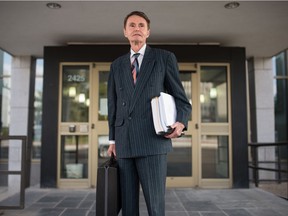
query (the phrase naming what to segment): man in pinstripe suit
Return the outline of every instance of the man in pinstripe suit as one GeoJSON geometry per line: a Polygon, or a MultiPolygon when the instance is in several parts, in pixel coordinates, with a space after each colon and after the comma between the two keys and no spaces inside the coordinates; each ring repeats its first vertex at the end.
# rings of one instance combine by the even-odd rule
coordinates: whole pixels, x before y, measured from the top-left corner
{"type": "Polygon", "coordinates": [[[187,99],[183,87],[179,78],[179,73],[176,59],[173,53],[164,50],[152,48],[146,45],[146,40],[150,34],[150,19],[142,12],[134,11],[127,15],[124,21],[124,34],[131,46],[130,52],[114,61],[111,66],[108,83],[108,100],[109,146],[108,153],[116,155],[119,165],[122,202],[122,216],[135,216],[139,215],[139,189],[141,184],[149,215],[152,216],[165,216],[165,196],[167,165],[167,153],[172,152],[172,146],[171,139],[180,136],[183,130],[187,129],[188,118],[191,111],[191,106],[187,99]],[[173,132],[165,136],[156,135],[153,124],[151,105],[151,99],[156,96],[159,96],[160,92],[167,92],[174,96],[177,110],[177,122],[172,125],[173,132]],[[134,85],[131,69],[131,65],[134,60],[133,54],[139,53],[138,64],[140,68],[136,83],[134,85]]]}

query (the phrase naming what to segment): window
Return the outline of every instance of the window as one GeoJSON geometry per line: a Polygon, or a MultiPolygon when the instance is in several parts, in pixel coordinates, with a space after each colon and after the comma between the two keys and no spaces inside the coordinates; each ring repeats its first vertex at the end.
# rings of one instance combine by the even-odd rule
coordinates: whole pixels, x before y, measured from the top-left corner
{"type": "MultiPolygon", "coordinates": [[[[287,63],[288,65],[287,58],[287,53],[288,51],[284,52],[283,52],[278,55],[274,57],[274,66],[275,64],[274,71],[274,104],[275,126],[275,141],[287,141],[288,139],[288,115],[287,111],[288,107],[288,103],[287,99],[288,93],[288,80],[287,63]]],[[[287,150],[285,146],[279,148],[280,156],[280,160],[285,159],[287,160],[287,150]]]]}
{"type": "Polygon", "coordinates": [[[33,137],[32,158],[33,159],[40,159],[41,157],[41,142],[42,122],[42,103],[43,83],[43,59],[37,59],[36,64],[36,71],[34,101],[34,122],[33,131],[34,129],[33,137]]]}
{"type": "Polygon", "coordinates": [[[88,136],[86,135],[64,135],[62,136],[61,137],[61,178],[75,179],[88,178],[88,136]]]}
{"type": "Polygon", "coordinates": [[[11,80],[12,60],[12,56],[0,50],[0,94],[1,104],[0,108],[1,116],[0,126],[1,136],[7,136],[9,135],[10,115],[10,108],[11,88],[11,80]]]}
{"type": "Polygon", "coordinates": [[[100,120],[108,120],[108,114],[107,99],[108,95],[107,97],[108,92],[107,94],[108,77],[109,73],[105,71],[99,71],[99,98],[98,105],[99,103],[98,111],[99,109],[98,118],[100,120]]]}
{"type": "Polygon", "coordinates": [[[69,65],[63,66],[62,93],[62,122],[88,122],[89,118],[89,107],[90,103],[89,92],[89,75],[90,69],[89,65],[84,65],[79,66],[73,65],[73,66],[69,65]]]}
{"type": "Polygon", "coordinates": [[[206,135],[202,135],[201,138],[201,142],[202,150],[201,148],[202,160],[202,178],[229,178],[229,145],[228,136],[220,136],[206,135]]]}
{"type": "Polygon", "coordinates": [[[287,108],[288,110],[287,101],[288,83],[287,62],[287,51],[283,52],[278,55],[274,57],[274,104],[275,126],[275,141],[287,141],[288,139],[287,132],[288,134],[287,122],[288,124],[288,117],[287,108]]]}
{"type": "Polygon", "coordinates": [[[227,94],[227,70],[226,66],[201,66],[201,86],[200,84],[201,91],[200,95],[201,109],[201,122],[203,123],[228,122],[228,112],[227,99],[228,101],[227,94]]]}
{"type": "MultiPolygon", "coordinates": [[[[11,88],[11,84],[12,56],[0,50],[0,103],[1,101],[0,108],[0,114],[1,112],[0,121],[0,136],[8,136],[9,134],[10,118],[10,108],[11,88]]],[[[3,159],[5,160],[8,159],[8,146],[7,141],[2,141],[4,142],[0,142],[0,160],[3,159]]]]}

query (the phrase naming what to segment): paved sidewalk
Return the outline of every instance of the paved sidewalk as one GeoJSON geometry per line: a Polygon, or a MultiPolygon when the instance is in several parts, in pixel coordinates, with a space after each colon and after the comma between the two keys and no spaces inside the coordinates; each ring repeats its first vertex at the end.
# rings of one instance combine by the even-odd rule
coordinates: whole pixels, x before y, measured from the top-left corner
{"type": "MultiPolygon", "coordinates": [[[[245,189],[215,189],[175,188],[167,189],[166,196],[166,216],[288,216],[288,201],[278,197],[270,193],[257,188],[245,189]]],[[[2,211],[2,216],[91,216],[95,216],[95,198],[96,196],[95,189],[66,190],[60,189],[50,189],[30,188],[26,190],[26,202],[24,210],[6,210],[2,211]]],[[[141,211],[140,216],[146,216],[148,215],[143,197],[141,193],[140,201],[141,211]]]]}

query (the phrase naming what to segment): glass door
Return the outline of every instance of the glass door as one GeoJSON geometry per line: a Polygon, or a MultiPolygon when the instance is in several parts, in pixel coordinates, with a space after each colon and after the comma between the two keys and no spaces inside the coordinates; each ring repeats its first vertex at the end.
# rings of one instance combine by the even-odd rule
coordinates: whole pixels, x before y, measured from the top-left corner
{"type": "Polygon", "coordinates": [[[97,171],[98,166],[108,159],[107,150],[109,145],[108,140],[108,127],[107,118],[108,114],[107,105],[107,84],[110,67],[110,63],[62,63],[60,73],[59,128],[58,153],[58,187],[63,188],[78,188],[96,187],[97,171]]]}
{"type": "Polygon", "coordinates": [[[108,99],[107,91],[108,77],[110,69],[110,63],[95,63],[92,76],[93,82],[92,90],[93,94],[93,118],[92,123],[95,130],[92,131],[92,140],[93,140],[91,152],[92,152],[92,179],[91,177],[92,186],[96,186],[97,172],[97,167],[104,163],[109,157],[107,154],[107,152],[109,145],[109,140],[108,135],[109,131],[108,126],[108,116],[107,97],[108,99]]]}
{"type": "Polygon", "coordinates": [[[90,175],[90,156],[89,152],[90,146],[90,123],[91,113],[90,100],[91,96],[90,85],[92,64],[79,64],[63,63],[60,67],[60,80],[59,111],[58,159],[58,187],[89,187],[90,185],[89,181],[90,175]]]}
{"type": "Polygon", "coordinates": [[[231,143],[231,122],[230,91],[229,79],[230,73],[229,64],[200,64],[198,69],[200,72],[200,115],[200,153],[199,151],[200,159],[200,179],[199,186],[203,187],[224,188],[230,188],[232,184],[231,143]]]}
{"type": "Polygon", "coordinates": [[[184,136],[172,140],[173,148],[173,152],[168,154],[167,185],[169,187],[192,187],[197,185],[198,173],[197,163],[198,159],[198,147],[197,145],[198,141],[198,137],[197,133],[198,125],[197,112],[198,114],[197,97],[197,85],[198,87],[197,78],[197,65],[190,63],[179,63],[180,78],[185,91],[186,95],[192,106],[192,112],[189,118],[188,126],[188,130],[186,131],[184,136]]]}

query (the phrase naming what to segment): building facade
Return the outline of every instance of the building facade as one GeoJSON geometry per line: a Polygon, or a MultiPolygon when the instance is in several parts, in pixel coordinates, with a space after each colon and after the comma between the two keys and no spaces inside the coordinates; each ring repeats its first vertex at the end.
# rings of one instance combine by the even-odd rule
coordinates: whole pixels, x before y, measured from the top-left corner
{"type": "MultiPolygon", "coordinates": [[[[210,46],[173,46],[154,46],[172,51],[177,56],[182,83],[193,108],[189,122],[188,130],[184,137],[173,140],[174,152],[169,154],[168,167],[167,185],[179,187],[214,187],[235,188],[248,187],[247,118],[245,49],[241,48],[210,46]]],[[[44,47],[44,76],[42,133],[41,182],[41,187],[94,187],[96,183],[96,172],[98,165],[107,159],[106,150],[108,146],[107,103],[107,82],[110,65],[115,58],[129,51],[129,46],[123,45],[113,45],[109,46],[82,46],[44,47]]]]}
{"type": "MultiPolygon", "coordinates": [[[[180,75],[185,91],[193,107],[189,123],[189,128],[184,137],[173,140],[174,152],[169,155],[167,182],[167,186],[180,187],[225,188],[249,188],[248,158],[249,154],[247,145],[248,141],[259,142],[270,142],[287,140],[287,56],[285,52],[277,56],[275,62],[270,58],[261,58],[245,59],[245,49],[236,47],[159,45],[154,47],[166,49],[174,52],[178,60],[180,75]]],[[[34,57],[13,57],[11,72],[9,76],[2,71],[1,78],[2,84],[2,113],[5,113],[7,95],[4,91],[8,76],[10,80],[10,99],[9,116],[2,116],[3,122],[8,122],[7,130],[2,127],[2,136],[5,131],[11,135],[28,135],[28,151],[33,159],[27,164],[28,178],[28,185],[39,184],[43,187],[78,187],[87,188],[96,186],[96,169],[107,157],[108,134],[106,96],[107,79],[111,62],[117,57],[129,51],[129,46],[115,45],[97,46],[86,46],[44,47],[44,71],[43,106],[39,110],[35,109],[35,83],[37,76],[34,57]],[[42,116],[42,120],[35,117],[35,112],[42,116]]],[[[5,161],[5,146],[1,145],[1,166],[8,166],[16,161],[5,161]]],[[[273,160],[275,149],[271,148],[261,152],[261,157],[273,160]]],[[[13,181],[1,178],[1,184],[8,184],[13,181]]],[[[267,174],[269,178],[275,178],[267,174]]]]}

